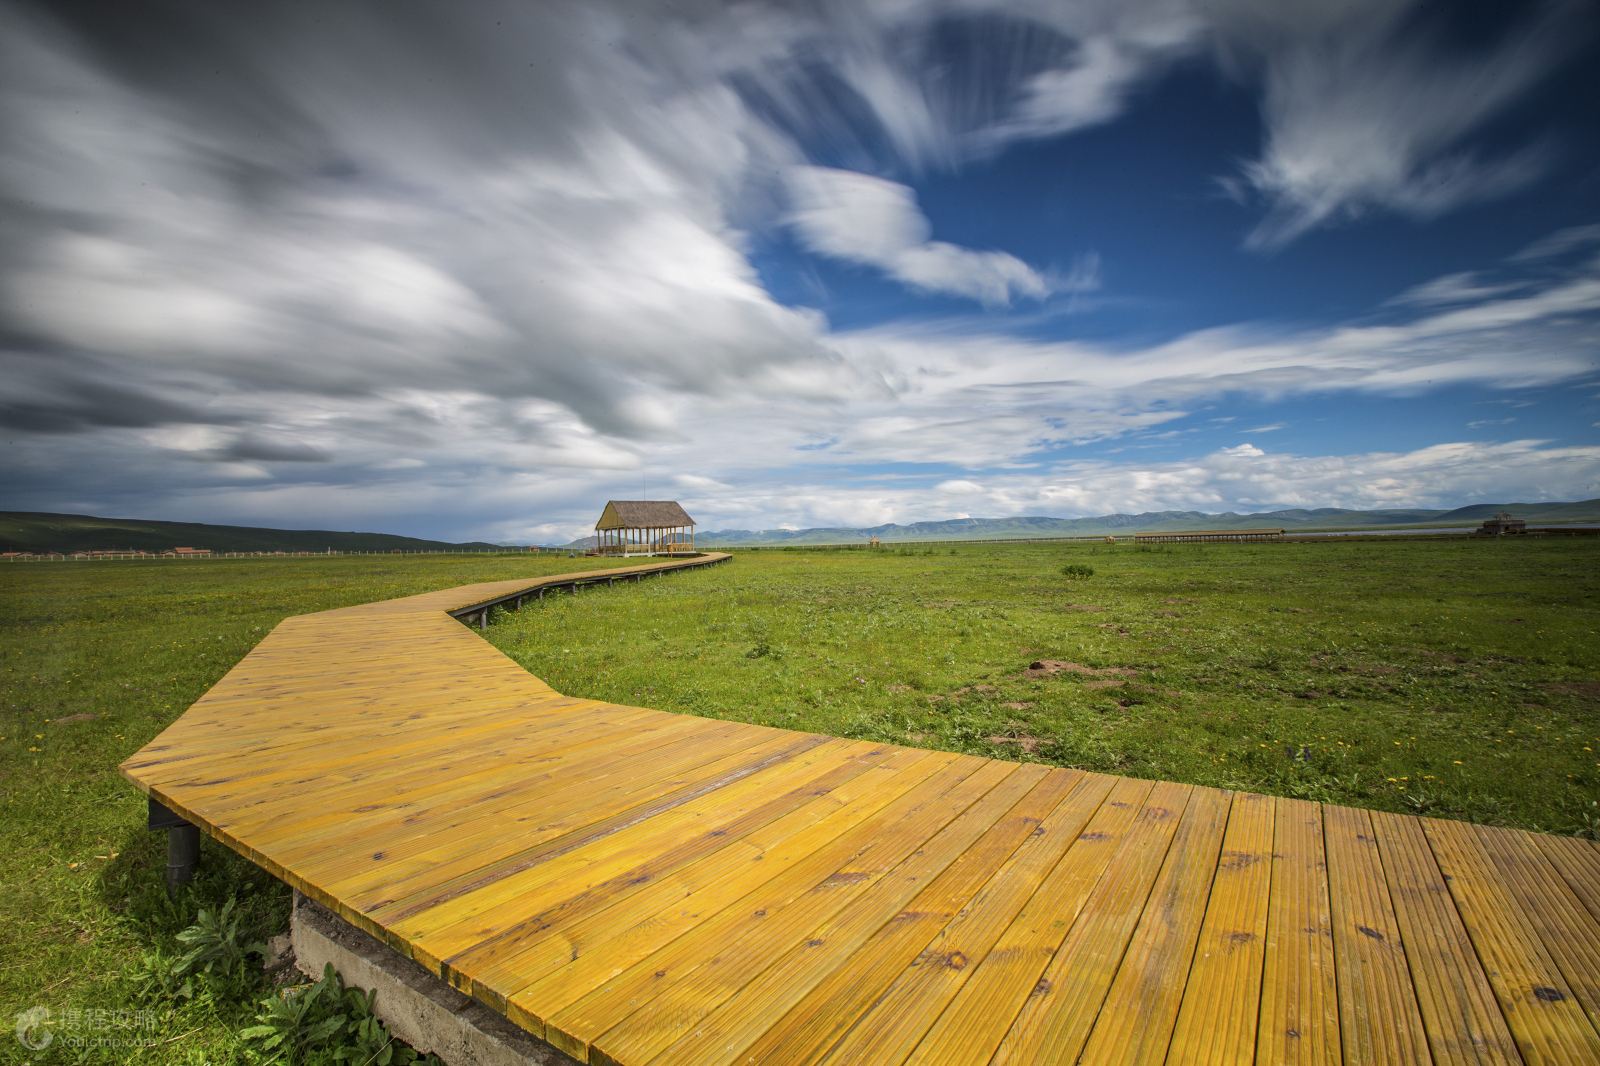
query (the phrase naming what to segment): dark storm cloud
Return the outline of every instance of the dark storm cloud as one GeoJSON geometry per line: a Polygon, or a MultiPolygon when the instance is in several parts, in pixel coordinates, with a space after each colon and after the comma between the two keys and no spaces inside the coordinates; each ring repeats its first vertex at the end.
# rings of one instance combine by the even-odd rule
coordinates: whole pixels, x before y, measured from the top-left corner
{"type": "Polygon", "coordinates": [[[231,442],[217,451],[216,458],[226,461],[247,461],[317,463],[327,462],[333,457],[327,450],[302,442],[291,440],[266,438],[255,435],[245,435],[231,442]]]}
{"type": "Polygon", "coordinates": [[[116,382],[116,371],[95,359],[74,359],[68,352],[46,357],[54,366],[40,367],[41,358],[34,352],[28,358],[14,352],[7,353],[7,366],[13,375],[0,402],[0,428],[47,434],[89,433],[102,428],[148,428],[174,424],[227,425],[241,420],[238,412],[204,403],[186,402],[175,397],[116,382]]]}

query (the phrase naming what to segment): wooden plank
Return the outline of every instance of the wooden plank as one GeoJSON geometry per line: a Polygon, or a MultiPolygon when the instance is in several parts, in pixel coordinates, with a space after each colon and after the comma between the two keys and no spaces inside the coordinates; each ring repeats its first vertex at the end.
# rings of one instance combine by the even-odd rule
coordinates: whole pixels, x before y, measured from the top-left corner
{"type": "Polygon", "coordinates": [[[1030,840],[1072,790],[1086,782],[1076,771],[1040,771],[1038,783],[921,891],[901,872],[878,883],[852,906],[819,927],[661,1053],[670,1061],[705,1063],[814,1061],[878,992],[889,984],[919,953],[1030,840]]]}
{"type": "MultiPolygon", "coordinates": [[[[442,817],[426,821],[432,830],[421,833],[415,823],[375,841],[376,851],[345,849],[305,868],[372,913],[402,917],[486,880],[511,875],[590,840],[622,830],[748,776],[762,772],[801,753],[794,737],[777,737],[749,748],[737,749],[702,765],[690,757],[687,766],[664,765],[658,775],[596,779],[592,790],[565,789],[561,795],[549,798],[537,793],[515,796],[510,803],[486,814],[442,813],[442,817]]],[[[707,753],[716,757],[722,746],[713,744],[707,753]]]]}
{"type": "Polygon", "coordinates": [[[1168,1054],[1175,1062],[1249,1065],[1255,1058],[1272,872],[1275,804],[1271,797],[1235,792],[1198,944],[1168,1054]]]}
{"type": "Polygon", "coordinates": [[[884,763],[748,835],[738,845],[686,865],[661,878],[617,889],[578,892],[549,909],[529,912],[527,918],[493,942],[474,947],[447,960],[452,969],[469,980],[473,994],[487,996],[502,1010],[511,1010],[509,998],[559,968],[587,963],[603,945],[613,950],[607,965],[618,968],[618,944],[626,944],[629,965],[761,883],[773,878],[834,841],[954,760],[955,756],[905,749],[893,753],[884,763]]]}
{"type": "MultiPolygon", "coordinates": [[[[1083,1047],[1082,1058],[1095,1063],[1159,1063],[1165,1060],[1207,908],[1233,795],[1221,790],[1196,788],[1184,813],[1146,906],[1083,1047]]],[[[1079,1045],[1078,1034],[1062,1025],[1043,1043],[1053,1057],[1079,1045]]]]}
{"type": "MultiPolygon", "coordinates": [[[[641,718],[616,720],[597,716],[575,716],[530,732],[525,726],[497,736],[453,737],[449,755],[426,761],[403,758],[366,761],[344,756],[343,772],[283,781],[275,788],[251,778],[250,785],[262,797],[256,802],[231,801],[207,806],[222,813],[217,823],[266,844],[279,843],[315,852],[340,850],[337,840],[367,840],[374,828],[392,826],[399,810],[408,829],[429,816],[470,810],[475,798],[492,801],[510,794],[556,789],[561,773],[603,773],[616,756],[612,750],[636,740],[646,744],[643,753],[680,750],[669,747],[676,735],[680,744],[696,742],[699,731],[641,718]],[[317,781],[320,803],[309,808],[297,794],[305,782],[317,781]]],[[[720,740],[730,749],[744,738],[732,732],[707,740],[708,747],[720,740]]]]}
{"type": "Polygon", "coordinates": [[[1339,1026],[1332,921],[1321,805],[1305,801],[1280,798],[1275,801],[1273,857],[1256,1060],[1262,1063],[1281,1063],[1296,1066],[1333,1066],[1343,1061],[1339,1026]]]}
{"type": "Polygon", "coordinates": [[[1526,916],[1514,893],[1504,884],[1474,827],[1463,823],[1429,819],[1421,824],[1517,1045],[1529,1062],[1572,1064],[1600,1062],[1600,1040],[1550,951],[1526,916]]]}
{"type": "Polygon", "coordinates": [[[1600,920],[1600,844],[1576,838],[1530,834],[1531,838],[1544,853],[1546,858],[1564,879],[1568,889],[1578,896],[1596,920],[1600,920]]]}
{"type": "Polygon", "coordinates": [[[1600,1030],[1600,925],[1527,833],[1478,825],[1476,833],[1502,884],[1509,890],[1541,941],[1545,944],[1593,1024],[1600,1030]]]}
{"type": "Polygon", "coordinates": [[[585,831],[571,847],[559,849],[561,863],[520,861],[501,869],[486,869],[477,878],[395,912],[384,921],[395,931],[425,949],[428,958],[441,961],[490,938],[515,921],[515,914],[504,909],[514,900],[519,908],[555,900],[578,879],[585,887],[637,876],[656,876],[688,858],[725,846],[744,833],[802,804],[813,788],[829,788],[868,768],[859,756],[884,750],[865,742],[830,741],[748,776],[738,776],[685,802],[608,832],[585,831]]]}
{"type": "Polygon", "coordinates": [[[1391,902],[1368,812],[1349,808],[1325,806],[1324,821],[1338,983],[1338,997],[1343,1049],[1347,1063],[1429,1063],[1430,1057],[1424,1026],[1412,984],[1398,922],[1391,902]]]}
{"type": "MultiPolygon", "coordinates": [[[[800,961],[793,969],[803,973],[811,952],[853,937],[852,919],[858,918],[874,929],[901,904],[966,856],[973,855],[979,868],[990,855],[972,849],[1047,775],[1044,767],[989,764],[974,775],[990,775],[995,783],[899,863],[881,872],[867,872],[842,892],[803,898],[759,922],[759,939],[743,943],[740,951],[721,950],[715,958],[682,971],[680,981],[658,982],[647,1002],[593,1041],[591,1059],[613,1065],[651,1060],[684,1035],[712,1010],[745,988],[754,985],[753,998],[763,1004],[785,994],[782,986],[756,981],[778,962],[800,961]]],[[[1018,838],[1008,825],[998,835],[999,847],[1013,846],[1018,838]]]]}
{"type": "Polygon", "coordinates": [[[899,780],[881,787],[894,795],[885,804],[877,804],[880,795],[870,796],[866,817],[841,814],[837,819],[821,819],[815,832],[800,834],[793,847],[780,848],[715,888],[697,888],[680,904],[654,920],[626,930],[612,930],[571,959],[510,996],[510,1014],[531,1031],[545,1034],[547,1018],[625,973],[684,934],[709,922],[726,928],[740,921],[743,914],[775,907],[821,884],[839,884],[839,878],[829,879],[848,863],[870,858],[874,852],[888,861],[892,853],[915,846],[916,822],[928,816],[928,807],[974,772],[976,760],[938,752],[929,774],[920,775],[910,789],[901,789],[899,780]],[[775,872],[769,875],[767,865],[770,859],[775,872]]]}
{"type": "Polygon", "coordinates": [[[1115,783],[1104,775],[1087,775],[971,901],[903,967],[886,990],[876,989],[876,982],[858,981],[858,966],[840,969],[749,1050],[748,1059],[770,1054],[775,1061],[810,1059],[813,1046],[792,1040],[791,1025],[832,1020],[831,1029],[848,1028],[830,1049],[817,1040],[816,1049],[829,1063],[898,1062],[908,1055],[1017,916],[1098,811],[1115,783]]]}
{"type": "MultiPolygon", "coordinates": [[[[590,744],[586,732],[569,757],[565,752],[536,749],[526,753],[508,752],[498,762],[501,772],[466,773],[453,779],[431,775],[412,787],[386,791],[380,799],[369,794],[354,809],[331,798],[324,813],[299,819],[300,831],[284,844],[307,853],[300,863],[324,876],[337,877],[340,866],[328,855],[365,849],[375,832],[383,834],[385,847],[397,849],[406,841],[429,839],[436,850],[447,838],[450,845],[462,850],[467,829],[484,830],[471,836],[473,849],[493,845],[496,839],[491,827],[514,819],[532,803],[549,812],[572,812],[601,805],[598,793],[612,793],[621,786],[637,794],[658,786],[656,781],[683,781],[710,767],[765,750],[781,750],[790,739],[781,734],[690,729],[667,732],[633,726],[620,736],[606,731],[598,746],[590,744]],[[579,791],[570,788],[574,774],[591,786],[579,791]],[[648,758],[651,774],[638,773],[639,763],[648,758]]],[[[419,843],[409,853],[423,850],[419,843]]]]}
{"type": "MultiPolygon", "coordinates": [[[[992,1054],[993,1060],[1043,1061],[1059,1050],[1045,1047],[1055,1021],[1090,1001],[1096,1011],[1107,990],[1192,790],[1188,787],[1157,782],[1147,793],[1109,862],[1092,864],[1092,887],[1084,893],[1081,880],[1058,912],[1056,899],[1038,894],[1014,925],[1021,955],[1029,964],[1020,969],[1028,982],[1019,988],[1009,980],[1015,975],[1005,950],[996,948],[914,1051],[909,1061],[962,1061],[992,1054]],[[992,1020],[973,1019],[972,1009],[996,992],[986,971],[996,959],[1000,964],[997,975],[1005,984],[996,1003],[991,1000],[992,1020]]],[[[1062,861],[1073,861],[1076,847],[1062,861]]]]}
{"type": "Polygon", "coordinates": [[[1418,819],[1374,811],[1371,817],[1429,1044],[1436,1063],[1516,1063],[1522,1061],[1432,852],[1418,819]]]}
{"type": "Polygon", "coordinates": [[[1116,859],[1108,866],[1076,923],[1054,953],[1033,993],[1022,1005],[991,1061],[995,1064],[1050,1061],[1075,1061],[1087,1040],[1150,896],[1171,844],[1183,820],[1195,789],[1188,786],[1157,782],[1116,859]]]}
{"type": "Polygon", "coordinates": [[[723,911],[545,1019],[546,1040],[574,1057],[586,1060],[590,1043],[660,996],[662,989],[680,984],[705,966],[712,978],[760,960],[766,944],[798,940],[805,929],[844,906],[1004,780],[1013,767],[984,761],[975,767],[961,762],[951,768],[960,777],[939,776],[868,824],[874,832],[870,842],[819,878],[810,865],[762,886],[723,911]]]}

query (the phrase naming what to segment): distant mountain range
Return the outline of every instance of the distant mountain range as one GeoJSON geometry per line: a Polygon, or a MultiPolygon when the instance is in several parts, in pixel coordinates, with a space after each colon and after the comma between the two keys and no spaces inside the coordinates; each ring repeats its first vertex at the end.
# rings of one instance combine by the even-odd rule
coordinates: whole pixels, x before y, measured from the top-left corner
{"type": "Polygon", "coordinates": [[[733,547],[742,546],[858,543],[876,535],[882,542],[1096,536],[1191,529],[1278,527],[1300,531],[1438,525],[1475,525],[1502,510],[1531,521],[1550,523],[1600,521],[1600,499],[1575,502],[1477,504],[1448,510],[1426,509],[1352,510],[1336,508],[1296,508],[1244,514],[1234,512],[1166,511],[1067,519],[1050,517],[974,518],[850,528],[815,528],[799,530],[721,530],[698,533],[697,545],[733,547]]]}
{"type": "Polygon", "coordinates": [[[180,546],[228,551],[357,551],[494,549],[498,546],[482,542],[458,544],[379,533],[278,529],[132,519],[116,519],[82,515],[26,512],[0,512],[0,551],[61,552],[120,549],[163,551],[180,546]]]}
{"type": "MultiPolygon", "coordinates": [[[[1600,498],[1576,502],[1479,504],[1449,510],[1407,509],[1361,511],[1334,508],[1288,509],[1246,514],[1168,511],[1069,519],[1045,517],[965,519],[853,528],[839,527],[792,530],[722,530],[699,533],[696,543],[708,547],[845,544],[860,543],[876,535],[882,542],[1069,537],[1186,529],[1272,527],[1300,530],[1475,525],[1503,509],[1534,523],[1600,522],[1600,498]]],[[[226,551],[295,551],[490,550],[503,546],[480,541],[456,543],[369,532],[295,530],[31,512],[0,512],[0,551],[63,552],[103,549],[163,551],[180,546],[226,551]]],[[[578,549],[593,545],[592,536],[560,547],[578,549]]]]}

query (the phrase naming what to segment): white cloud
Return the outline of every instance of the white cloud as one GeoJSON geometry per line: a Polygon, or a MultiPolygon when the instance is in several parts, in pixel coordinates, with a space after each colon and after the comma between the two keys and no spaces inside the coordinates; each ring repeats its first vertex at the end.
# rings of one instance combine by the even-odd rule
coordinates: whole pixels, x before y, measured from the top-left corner
{"type": "Polygon", "coordinates": [[[1084,290],[1097,285],[1097,271],[1089,260],[1071,278],[1051,279],[1006,252],[973,250],[931,239],[931,228],[909,187],[865,174],[816,166],[795,166],[787,171],[787,188],[793,208],[788,220],[804,244],[814,252],[876,267],[913,288],[970,297],[990,306],[1010,304],[1014,298],[1041,299],[1058,289],[1084,290]]]}
{"type": "Polygon", "coordinates": [[[1315,227],[1382,209],[1424,219],[1525,186],[1545,174],[1551,154],[1537,141],[1495,156],[1470,145],[1469,137],[1516,102],[1571,51],[1578,32],[1573,5],[1544,5],[1492,47],[1471,55],[1435,45],[1407,2],[1359,2],[1323,8],[1321,19],[1301,19],[1302,6],[1284,7],[1280,18],[1251,3],[1222,6],[1221,35],[1230,47],[1262,69],[1266,138],[1261,156],[1242,167],[1242,186],[1264,199],[1269,214],[1249,235],[1249,244],[1266,248],[1282,246],[1315,227]]]}
{"type": "Polygon", "coordinates": [[[1584,379],[1598,369],[1583,326],[1573,318],[1600,313],[1600,278],[1579,273],[1511,297],[1420,316],[1392,325],[1336,326],[1319,330],[1277,331],[1245,326],[1198,331],[1152,347],[1124,350],[1069,341],[1047,342],[966,329],[893,326],[841,335],[833,340],[854,367],[875,370],[893,391],[894,399],[855,405],[853,419],[834,433],[839,442],[826,453],[837,458],[962,462],[975,468],[1002,461],[1018,461],[1054,446],[1102,440],[1176,421],[1204,403],[1230,393],[1268,399],[1345,390],[1401,396],[1454,385],[1520,388],[1584,379]],[[949,439],[974,442],[953,454],[949,439]]]}
{"type": "Polygon", "coordinates": [[[830,143],[865,169],[892,165],[916,170],[946,167],[993,154],[1018,141],[1050,137],[1110,121],[1122,113],[1137,86],[1202,45],[1208,19],[1192,0],[1075,0],[960,0],[952,4],[906,0],[864,0],[842,6],[741,4],[731,13],[718,4],[692,24],[699,47],[711,56],[696,59],[749,85],[782,127],[803,140],[830,143]],[[957,21],[979,47],[965,53],[949,49],[948,26],[957,21]],[[817,69],[827,70],[830,91],[817,91],[817,69]]]}
{"type": "Polygon", "coordinates": [[[1435,306],[1469,303],[1507,294],[1527,287],[1526,280],[1485,281],[1479,272],[1459,272],[1442,276],[1410,288],[1387,302],[1392,305],[1435,306]]]}
{"type": "Polygon", "coordinates": [[[673,476],[673,482],[685,489],[697,492],[718,492],[729,491],[730,487],[725,483],[714,478],[695,474],[680,473],[673,476]]]}
{"type": "MultiPolygon", "coordinates": [[[[987,477],[981,493],[964,494],[959,510],[976,517],[1038,516],[1075,517],[1168,510],[1257,511],[1270,508],[1331,506],[1358,509],[1413,507],[1451,508],[1471,503],[1594,498],[1600,494],[1600,446],[1556,447],[1538,439],[1487,443],[1446,443],[1413,450],[1314,456],[1265,452],[1245,445],[1173,462],[1147,463],[1094,460],[1058,464],[1035,474],[987,477]]],[[[885,485],[852,489],[813,483],[754,483],[741,487],[736,507],[708,505],[695,512],[707,529],[856,526],[949,519],[955,516],[941,488],[885,485]],[[755,521],[756,515],[777,517],[777,522],[755,521]]]]}
{"type": "Polygon", "coordinates": [[[1528,262],[1558,257],[1573,250],[1600,244],[1600,224],[1590,224],[1564,228],[1532,242],[1512,256],[1513,261],[1528,262]]]}
{"type": "Polygon", "coordinates": [[[1262,433],[1275,432],[1287,428],[1288,424],[1284,422],[1277,422],[1249,428],[1243,431],[1249,433],[1262,433]]]}

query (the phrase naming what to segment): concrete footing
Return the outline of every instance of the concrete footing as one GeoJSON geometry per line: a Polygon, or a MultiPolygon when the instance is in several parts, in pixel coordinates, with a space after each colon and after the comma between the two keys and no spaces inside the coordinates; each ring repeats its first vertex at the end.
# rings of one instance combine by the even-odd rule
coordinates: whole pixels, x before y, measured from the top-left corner
{"type": "Polygon", "coordinates": [[[513,1024],[501,1015],[460,992],[415,963],[296,892],[291,922],[291,936],[297,967],[309,977],[320,977],[325,964],[331,963],[347,985],[375,991],[374,1010],[393,1035],[422,1052],[432,1052],[450,1066],[568,1066],[576,1061],[513,1024]]]}

